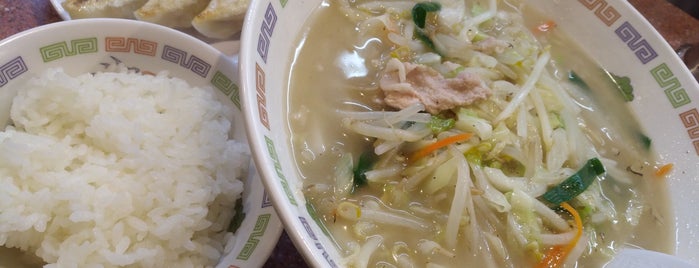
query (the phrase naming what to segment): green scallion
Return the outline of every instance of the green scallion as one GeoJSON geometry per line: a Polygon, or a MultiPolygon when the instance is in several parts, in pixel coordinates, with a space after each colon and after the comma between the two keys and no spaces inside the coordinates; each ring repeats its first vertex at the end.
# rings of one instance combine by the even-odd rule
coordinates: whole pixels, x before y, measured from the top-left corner
{"type": "Polygon", "coordinates": [[[414,23],[420,28],[424,28],[426,23],[427,13],[439,11],[441,8],[441,4],[434,2],[422,2],[415,5],[412,10],[412,15],[414,23]]]}
{"type": "Polygon", "coordinates": [[[357,165],[353,171],[353,193],[357,189],[368,184],[368,182],[365,173],[371,169],[374,163],[374,158],[372,152],[364,152],[360,157],[358,161],[357,165]]]}
{"type": "Polygon", "coordinates": [[[563,202],[567,202],[586,190],[599,175],[605,172],[605,168],[597,157],[588,160],[584,166],[574,174],[569,177],[561,183],[548,191],[542,196],[548,202],[556,206],[563,202]]]}

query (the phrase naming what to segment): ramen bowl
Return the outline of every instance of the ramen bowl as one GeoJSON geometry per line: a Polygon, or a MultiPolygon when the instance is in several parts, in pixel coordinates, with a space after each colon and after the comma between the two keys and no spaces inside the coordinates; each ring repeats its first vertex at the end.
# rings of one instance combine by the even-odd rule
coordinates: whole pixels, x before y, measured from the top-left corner
{"type": "MultiPolygon", "coordinates": [[[[230,110],[231,127],[228,135],[246,146],[246,136],[240,102],[236,61],[208,44],[181,32],[153,24],[131,20],[111,19],[87,19],[61,22],[32,29],[12,36],[0,42],[0,119],[4,131],[10,121],[10,106],[19,89],[24,83],[51,68],[62,68],[67,75],[74,75],[112,70],[118,65],[124,66],[132,72],[140,72],[144,74],[156,74],[166,70],[168,76],[179,78],[196,87],[212,87],[213,96],[230,110]]],[[[217,267],[251,267],[262,266],[276,244],[283,227],[276,214],[251,161],[241,160],[248,170],[241,179],[244,183],[238,216],[239,227],[231,225],[234,237],[223,247],[217,267]]],[[[23,267],[16,251],[0,248],[0,267],[23,267]]]]}
{"type": "MultiPolygon", "coordinates": [[[[696,102],[699,97],[698,85],[671,48],[642,16],[629,3],[609,1],[549,1],[529,0],[524,2],[541,14],[544,19],[561,31],[599,66],[608,72],[628,78],[633,87],[633,100],[626,104],[637,119],[660,163],[672,163],[672,170],[665,176],[663,186],[668,188],[669,215],[663,223],[672,230],[666,234],[671,246],[664,251],[699,264],[699,254],[694,249],[699,238],[699,213],[692,208],[699,204],[698,192],[699,172],[699,114],[696,102]]],[[[328,8],[322,1],[261,1],[253,3],[246,19],[242,40],[242,53],[240,62],[242,91],[241,100],[243,104],[248,134],[257,166],[274,204],[289,234],[310,265],[321,267],[345,267],[348,253],[328,231],[316,209],[305,196],[307,188],[306,182],[313,174],[302,176],[300,172],[299,154],[295,153],[293,143],[294,128],[290,122],[297,119],[294,107],[290,107],[290,66],[294,65],[309,28],[333,27],[323,23],[311,26],[302,19],[312,17],[316,8],[328,8]]],[[[320,56],[315,65],[318,71],[333,67],[337,62],[326,61],[320,56]]],[[[328,122],[326,128],[343,128],[340,122],[328,122]]],[[[333,140],[326,140],[327,153],[332,153],[333,140]]],[[[302,96],[310,98],[322,93],[311,91],[302,96]]],[[[331,48],[320,46],[314,49],[318,51],[331,48]]],[[[343,28],[327,31],[341,33],[343,28]]],[[[325,138],[321,135],[314,138],[321,141],[325,138]]],[[[308,72],[308,77],[321,79],[308,72]]],[[[326,169],[333,170],[335,166],[329,165],[326,169]]],[[[642,230],[650,234],[655,230],[642,230]]],[[[332,100],[323,103],[333,105],[332,100]]]]}

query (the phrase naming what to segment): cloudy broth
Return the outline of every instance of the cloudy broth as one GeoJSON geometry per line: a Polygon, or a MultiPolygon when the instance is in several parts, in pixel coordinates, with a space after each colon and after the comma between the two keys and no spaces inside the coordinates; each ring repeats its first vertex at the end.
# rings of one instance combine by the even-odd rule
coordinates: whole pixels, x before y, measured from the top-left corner
{"type": "MultiPolygon", "coordinates": [[[[455,257],[433,256],[423,260],[413,251],[423,238],[440,239],[441,234],[432,230],[422,232],[411,232],[391,226],[366,231],[335,216],[334,207],[338,201],[328,198],[332,189],[318,189],[319,185],[332,185],[341,158],[347,154],[351,154],[355,164],[362,153],[373,149],[373,139],[364,137],[342,127],[342,117],[337,111],[387,110],[380,101],[381,96],[376,90],[382,63],[389,51],[388,45],[378,38],[362,37],[353,22],[349,21],[334,1],[325,1],[309,20],[306,31],[299,38],[291,66],[287,104],[292,145],[299,172],[304,181],[306,198],[323,225],[329,230],[341,253],[352,254],[352,242],[363,244],[365,238],[358,238],[357,233],[368,232],[367,236],[380,235],[382,239],[381,245],[369,262],[369,266],[394,265],[401,254],[415,255],[419,263],[426,263],[430,259],[456,266],[481,265],[485,261],[478,256],[460,253],[459,249],[472,247],[465,238],[459,239],[455,257]]],[[[597,232],[586,236],[595,236],[606,243],[586,248],[591,252],[577,261],[583,267],[600,267],[607,261],[610,253],[626,245],[666,252],[672,252],[674,239],[666,186],[662,179],[653,178],[653,172],[659,165],[652,149],[648,149],[642,129],[608,78],[609,74],[559,31],[555,31],[539,38],[541,42],[552,45],[551,57],[559,71],[554,74],[564,81],[571,70],[587,84],[585,88],[574,83],[567,84],[578,104],[585,108],[582,114],[587,134],[603,156],[612,159],[628,169],[626,178],[613,178],[606,176],[600,183],[603,194],[617,212],[627,212],[638,208],[639,219],[629,219],[618,213],[616,220],[598,227],[597,232]]],[[[399,210],[381,201],[387,186],[370,185],[354,193],[348,198],[385,206],[390,210],[399,210]]],[[[428,193],[417,193],[409,196],[411,204],[422,208],[449,211],[449,204],[427,201],[428,193]]],[[[544,16],[524,7],[525,23],[533,27],[547,20],[544,16]]],[[[524,257],[528,253],[509,250],[508,260],[516,264],[525,263],[524,267],[534,265],[524,257]]],[[[483,245],[475,245],[483,250],[497,250],[483,245]]],[[[415,213],[413,210],[396,213],[415,213]]],[[[495,263],[499,268],[505,264],[495,263]]]]}

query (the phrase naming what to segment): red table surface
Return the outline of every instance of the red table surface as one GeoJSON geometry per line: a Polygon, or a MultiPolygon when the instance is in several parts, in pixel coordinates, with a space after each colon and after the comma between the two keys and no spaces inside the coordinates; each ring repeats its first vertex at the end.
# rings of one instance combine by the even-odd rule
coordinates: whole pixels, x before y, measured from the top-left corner
{"type": "MultiPolygon", "coordinates": [[[[699,21],[673,6],[664,0],[627,0],[639,10],[663,36],[670,45],[675,49],[684,44],[699,44],[699,21]]],[[[61,19],[53,8],[48,0],[0,0],[0,40],[27,29],[42,25],[60,21],[61,19]]],[[[284,232],[270,256],[264,267],[309,267],[291,241],[286,232],[284,232]]]]}

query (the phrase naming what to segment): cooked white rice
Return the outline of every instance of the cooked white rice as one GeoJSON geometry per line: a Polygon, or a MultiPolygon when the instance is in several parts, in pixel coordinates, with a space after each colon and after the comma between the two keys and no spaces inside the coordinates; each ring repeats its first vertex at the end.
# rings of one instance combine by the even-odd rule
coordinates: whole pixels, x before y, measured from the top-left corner
{"type": "Polygon", "coordinates": [[[28,83],[13,101],[11,116],[13,124],[0,133],[0,246],[19,248],[24,251],[33,252],[48,263],[47,267],[205,267],[215,265],[224,250],[225,243],[234,237],[227,229],[234,212],[234,204],[244,190],[240,180],[249,165],[249,150],[246,144],[229,139],[232,109],[218,101],[212,88],[193,88],[181,79],[169,78],[165,72],[154,76],[123,72],[88,74],[72,77],[58,69],[50,69],[28,83]]]}

